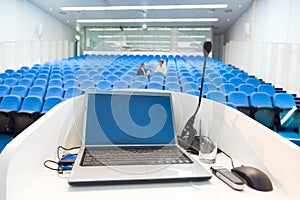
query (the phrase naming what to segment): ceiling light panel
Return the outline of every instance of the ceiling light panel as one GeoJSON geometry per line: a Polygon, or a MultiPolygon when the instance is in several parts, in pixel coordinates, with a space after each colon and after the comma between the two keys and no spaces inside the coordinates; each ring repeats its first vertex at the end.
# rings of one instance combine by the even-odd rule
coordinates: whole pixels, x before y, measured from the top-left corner
{"type": "Polygon", "coordinates": [[[183,9],[216,9],[227,8],[228,6],[228,4],[204,4],[200,5],[163,5],[143,6],[95,6],[75,7],[61,7],[60,9],[64,11],[109,11],[132,10],[164,10],[183,9]]]}
{"type": "Polygon", "coordinates": [[[213,22],[218,21],[218,18],[161,18],[162,19],[158,18],[154,19],[78,19],[77,22],[80,23],[142,23],[169,22],[213,22]]]}

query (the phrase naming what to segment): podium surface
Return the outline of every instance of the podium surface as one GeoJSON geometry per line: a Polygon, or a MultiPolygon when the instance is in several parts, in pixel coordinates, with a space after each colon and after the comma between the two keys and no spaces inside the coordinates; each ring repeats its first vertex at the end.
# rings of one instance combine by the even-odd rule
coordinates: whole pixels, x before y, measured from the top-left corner
{"type": "MultiPolygon", "coordinates": [[[[190,199],[199,198],[224,199],[300,199],[300,192],[298,184],[300,177],[300,151],[299,147],[243,114],[225,105],[205,99],[203,99],[200,112],[201,123],[215,134],[221,134],[218,145],[220,149],[228,154],[233,158],[235,167],[242,165],[255,167],[266,173],[273,183],[273,192],[261,192],[245,186],[243,191],[234,190],[214,176],[208,181],[192,182],[165,183],[95,186],[85,186],[75,187],[68,184],[68,172],[59,174],[44,167],[43,162],[48,159],[57,160],[56,152],[59,145],[69,148],[81,145],[82,122],[84,106],[84,97],[80,96],[63,102],[55,107],[19,135],[7,145],[0,156],[0,200],[39,199],[49,200],[56,199],[90,199],[160,199],[164,198],[177,199],[190,199]]],[[[180,133],[189,117],[193,114],[197,105],[198,97],[181,93],[172,93],[176,127],[176,132],[180,133]]],[[[215,165],[221,165],[229,169],[231,168],[231,161],[225,154],[219,153],[215,165]]],[[[211,165],[201,163],[205,168],[209,169],[211,165]]]]}

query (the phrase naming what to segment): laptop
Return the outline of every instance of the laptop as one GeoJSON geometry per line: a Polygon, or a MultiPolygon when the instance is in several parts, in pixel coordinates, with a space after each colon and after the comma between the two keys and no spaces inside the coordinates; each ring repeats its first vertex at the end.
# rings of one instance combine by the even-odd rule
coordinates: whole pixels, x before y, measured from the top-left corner
{"type": "Polygon", "coordinates": [[[69,185],[96,185],[119,184],[161,182],[196,181],[203,181],[211,178],[211,173],[184,151],[177,143],[172,103],[172,94],[167,91],[160,92],[133,90],[117,90],[115,91],[87,91],[85,95],[85,104],[83,122],[82,146],[76,159],[68,181],[69,185]]]}

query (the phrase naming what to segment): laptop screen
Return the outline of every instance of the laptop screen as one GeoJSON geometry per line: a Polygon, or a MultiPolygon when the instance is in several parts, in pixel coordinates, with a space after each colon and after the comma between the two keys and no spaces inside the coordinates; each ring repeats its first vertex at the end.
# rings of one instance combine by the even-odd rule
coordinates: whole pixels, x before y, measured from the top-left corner
{"type": "Polygon", "coordinates": [[[84,131],[84,145],[139,145],[141,144],[146,145],[175,144],[175,135],[171,99],[171,93],[120,91],[104,91],[100,92],[95,92],[87,93],[83,131],[84,131]]]}

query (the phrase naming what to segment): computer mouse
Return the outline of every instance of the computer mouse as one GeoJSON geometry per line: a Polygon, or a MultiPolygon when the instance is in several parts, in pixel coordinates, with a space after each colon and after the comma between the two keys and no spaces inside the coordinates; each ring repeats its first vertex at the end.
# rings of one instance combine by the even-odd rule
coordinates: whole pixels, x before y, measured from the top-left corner
{"type": "Polygon", "coordinates": [[[268,176],[265,173],[258,169],[254,167],[248,166],[240,166],[242,167],[238,167],[231,169],[232,172],[239,177],[245,182],[245,184],[252,188],[256,190],[263,191],[272,191],[273,189],[272,183],[268,176]]]}

